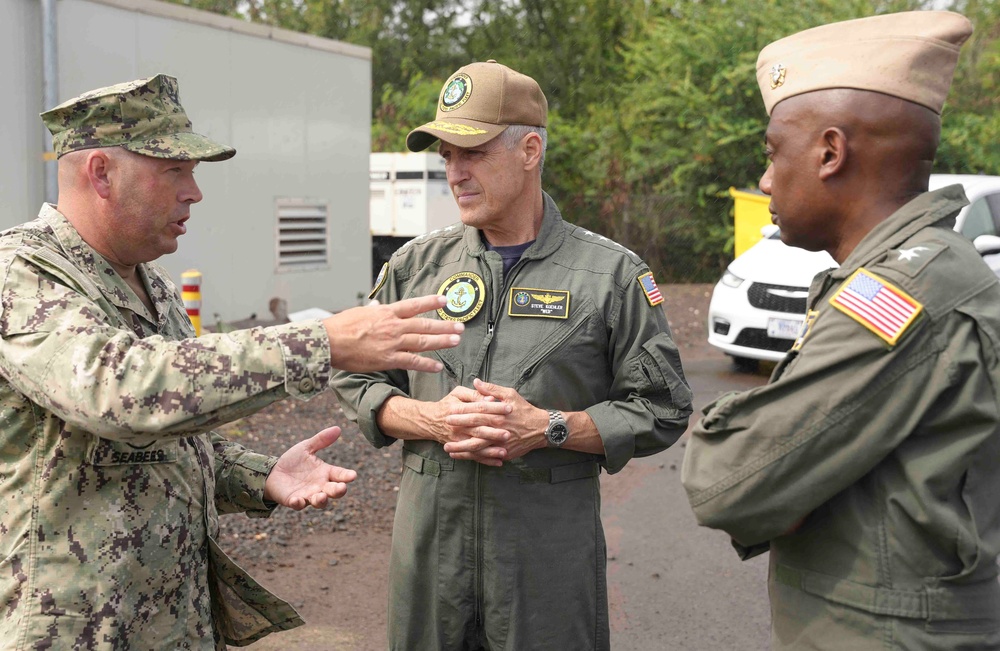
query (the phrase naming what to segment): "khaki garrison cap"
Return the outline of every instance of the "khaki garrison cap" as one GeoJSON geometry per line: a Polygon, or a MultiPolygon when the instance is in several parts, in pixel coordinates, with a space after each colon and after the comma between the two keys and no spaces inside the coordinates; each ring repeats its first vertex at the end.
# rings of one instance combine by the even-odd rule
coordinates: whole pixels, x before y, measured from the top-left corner
{"type": "Polygon", "coordinates": [[[75,150],[120,146],[130,151],[151,157],[181,160],[222,161],[235,156],[235,149],[192,132],[192,125],[179,101],[177,79],[160,73],[153,77],[102,88],[85,93],[41,114],[42,120],[53,136],[53,148],[58,157],[75,150]]]}
{"type": "Polygon", "coordinates": [[[771,43],[762,50],[757,60],[757,79],[769,116],[777,103],[790,97],[818,90],[845,88],[873,91],[908,100],[940,113],[949,89],[961,46],[973,32],[971,22],[960,14],[943,11],[912,11],[851,20],[812,28],[771,43]]]}
{"type": "Polygon", "coordinates": [[[531,78],[493,60],[469,64],[461,68],[452,75],[442,88],[435,120],[415,129],[408,134],[406,144],[411,151],[422,151],[439,139],[460,147],[475,147],[489,141],[513,124],[543,127],[547,126],[547,101],[538,84],[531,78]]]}

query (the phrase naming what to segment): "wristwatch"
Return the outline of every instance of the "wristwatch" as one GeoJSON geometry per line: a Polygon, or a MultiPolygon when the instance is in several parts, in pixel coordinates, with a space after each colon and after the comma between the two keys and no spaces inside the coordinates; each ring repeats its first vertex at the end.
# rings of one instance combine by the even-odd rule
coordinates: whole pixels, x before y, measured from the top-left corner
{"type": "Polygon", "coordinates": [[[545,432],[548,447],[552,447],[557,448],[562,446],[568,438],[569,434],[569,428],[562,412],[555,410],[548,410],[549,418],[549,423],[545,432]]]}

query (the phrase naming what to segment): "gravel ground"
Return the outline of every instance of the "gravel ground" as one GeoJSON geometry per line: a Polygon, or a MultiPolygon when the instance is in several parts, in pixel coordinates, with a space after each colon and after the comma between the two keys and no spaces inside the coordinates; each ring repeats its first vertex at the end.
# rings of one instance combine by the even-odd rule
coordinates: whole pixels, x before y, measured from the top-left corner
{"type": "MultiPolygon", "coordinates": [[[[329,462],[359,471],[359,478],[350,485],[347,495],[322,512],[310,508],[299,512],[279,507],[268,519],[251,519],[239,514],[221,517],[220,545],[238,561],[249,564],[266,563],[283,557],[282,547],[308,533],[368,531],[390,531],[401,467],[398,444],[377,451],[363,437],[355,424],[347,420],[333,392],[326,392],[307,402],[288,400],[274,404],[252,416],[219,428],[226,437],[261,453],[278,455],[295,443],[329,426],[338,425],[343,431],[341,438],[319,455],[329,462]]],[[[692,349],[707,347],[706,313],[712,285],[669,285],[661,287],[670,326],[683,356],[692,349]]]]}

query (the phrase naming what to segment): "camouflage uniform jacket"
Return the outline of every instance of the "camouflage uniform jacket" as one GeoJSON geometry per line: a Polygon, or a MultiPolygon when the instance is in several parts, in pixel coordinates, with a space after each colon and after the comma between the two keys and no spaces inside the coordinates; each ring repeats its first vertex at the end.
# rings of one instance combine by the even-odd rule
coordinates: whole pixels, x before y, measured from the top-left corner
{"type": "MultiPolygon", "coordinates": [[[[773,648],[910,649],[1000,649],[1000,588],[997,581],[1000,534],[1000,284],[967,240],[952,230],[957,212],[967,202],[960,185],[918,196],[872,230],[838,268],[818,274],[810,289],[807,328],[765,386],[722,398],[707,407],[687,446],[682,478],[699,523],[729,532],[744,556],[769,549],[773,648]],[[894,341],[879,335],[856,317],[865,311],[881,322],[892,308],[875,309],[880,302],[900,304],[885,292],[887,288],[920,308],[894,341]],[[879,295],[864,303],[854,299],[877,290],[879,295]]],[[[884,323],[889,335],[901,329],[884,323]]]]}
{"type": "Polygon", "coordinates": [[[329,340],[318,322],[195,337],[176,289],[161,268],[148,263],[138,268],[156,312],[152,315],[125,282],[53,206],[44,205],[38,219],[0,234],[0,549],[0,649],[225,649],[225,642],[241,645],[302,622],[292,608],[260,587],[216,546],[219,513],[242,512],[265,518],[274,506],[263,503],[264,481],[276,459],[250,452],[208,429],[247,415],[288,394],[305,398],[326,387],[330,375],[329,340]]]}

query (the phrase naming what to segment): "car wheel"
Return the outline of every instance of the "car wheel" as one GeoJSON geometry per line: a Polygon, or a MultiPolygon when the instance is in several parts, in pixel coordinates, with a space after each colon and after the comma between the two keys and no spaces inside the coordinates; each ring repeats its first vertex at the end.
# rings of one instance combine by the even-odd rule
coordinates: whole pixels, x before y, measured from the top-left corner
{"type": "Polygon", "coordinates": [[[734,368],[737,372],[746,373],[757,373],[759,369],[759,360],[744,357],[732,356],[734,368]]]}

